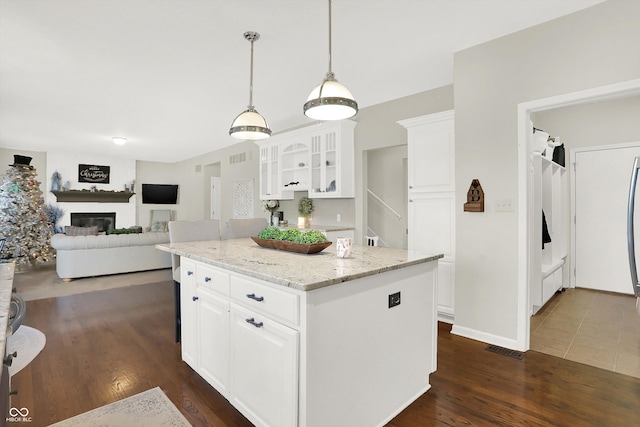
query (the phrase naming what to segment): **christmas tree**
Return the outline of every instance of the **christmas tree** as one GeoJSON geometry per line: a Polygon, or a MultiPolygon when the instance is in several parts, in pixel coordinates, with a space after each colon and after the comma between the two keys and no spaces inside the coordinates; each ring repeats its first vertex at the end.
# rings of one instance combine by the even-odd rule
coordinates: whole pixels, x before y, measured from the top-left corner
{"type": "Polygon", "coordinates": [[[31,157],[14,155],[14,164],[0,177],[0,239],[7,239],[0,255],[1,259],[12,259],[19,265],[47,261],[53,257],[53,250],[50,245],[53,228],[47,217],[42,192],[39,187],[40,183],[36,178],[36,169],[30,165],[31,157]]]}

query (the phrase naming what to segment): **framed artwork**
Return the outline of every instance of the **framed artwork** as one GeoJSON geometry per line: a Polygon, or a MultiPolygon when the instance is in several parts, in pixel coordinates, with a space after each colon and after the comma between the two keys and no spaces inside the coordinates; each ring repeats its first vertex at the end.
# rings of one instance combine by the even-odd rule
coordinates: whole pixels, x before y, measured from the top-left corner
{"type": "Polygon", "coordinates": [[[110,166],[91,165],[83,164],[79,164],[78,182],[108,184],[110,181],[110,166]]]}

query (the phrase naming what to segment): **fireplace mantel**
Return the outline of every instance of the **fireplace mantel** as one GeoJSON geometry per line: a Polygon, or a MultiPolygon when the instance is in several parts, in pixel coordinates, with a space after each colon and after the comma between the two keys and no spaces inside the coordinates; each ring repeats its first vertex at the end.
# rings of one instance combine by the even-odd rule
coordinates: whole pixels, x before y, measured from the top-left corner
{"type": "Polygon", "coordinates": [[[58,202],[90,202],[113,203],[128,203],[130,198],[136,193],[124,191],[119,192],[105,191],[97,191],[93,192],[91,191],[72,190],[68,191],[51,191],[56,197],[58,202]]]}

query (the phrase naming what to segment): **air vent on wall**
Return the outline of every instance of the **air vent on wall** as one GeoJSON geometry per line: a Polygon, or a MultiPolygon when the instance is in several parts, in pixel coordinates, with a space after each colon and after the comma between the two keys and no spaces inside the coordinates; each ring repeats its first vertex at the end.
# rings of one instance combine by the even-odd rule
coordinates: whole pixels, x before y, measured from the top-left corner
{"type": "Polygon", "coordinates": [[[246,151],[241,153],[235,154],[230,156],[229,159],[229,163],[232,164],[238,163],[246,161],[247,157],[246,151]]]}

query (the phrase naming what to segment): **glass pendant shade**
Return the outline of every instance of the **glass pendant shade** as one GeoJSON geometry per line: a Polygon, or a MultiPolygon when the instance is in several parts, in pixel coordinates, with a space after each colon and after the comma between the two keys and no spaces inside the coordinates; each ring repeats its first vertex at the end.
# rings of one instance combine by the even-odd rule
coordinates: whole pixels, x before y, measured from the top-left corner
{"type": "Polygon", "coordinates": [[[305,115],[313,119],[327,121],[336,120],[340,120],[352,117],[358,112],[358,105],[350,91],[336,80],[331,72],[327,76],[323,82],[314,88],[310,94],[303,108],[305,115]]]}
{"type": "Polygon", "coordinates": [[[260,140],[269,138],[271,136],[271,132],[263,116],[258,113],[253,107],[249,107],[249,108],[237,116],[232,123],[229,134],[235,138],[249,140],[260,140]]]}
{"type": "Polygon", "coordinates": [[[329,22],[329,69],[324,80],[317,86],[312,91],[303,107],[303,111],[306,116],[316,120],[328,121],[333,120],[340,120],[352,117],[358,113],[358,105],[350,91],[336,80],[332,68],[332,44],[331,40],[332,14],[331,10],[332,8],[331,0],[328,0],[329,22]]]}
{"type": "Polygon", "coordinates": [[[249,93],[249,104],[246,110],[237,116],[234,120],[229,131],[229,135],[237,139],[248,140],[260,140],[270,138],[271,132],[265,118],[256,111],[253,105],[253,45],[260,37],[259,33],[251,31],[244,32],[244,38],[251,43],[250,81],[249,93]]]}

